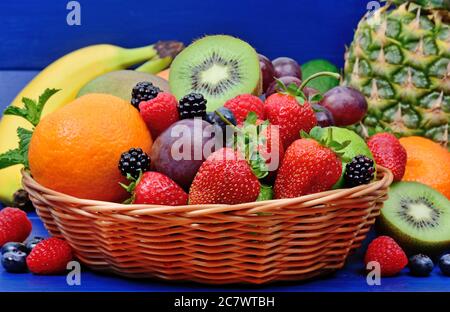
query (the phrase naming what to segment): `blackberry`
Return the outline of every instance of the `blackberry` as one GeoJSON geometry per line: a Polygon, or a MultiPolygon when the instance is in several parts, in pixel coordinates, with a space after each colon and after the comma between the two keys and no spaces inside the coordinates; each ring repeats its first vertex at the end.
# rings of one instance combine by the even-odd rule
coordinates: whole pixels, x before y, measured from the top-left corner
{"type": "Polygon", "coordinates": [[[150,164],[150,159],[148,155],[144,152],[143,152],[141,148],[131,148],[129,151],[122,154],[119,163],[119,168],[123,176],[131,175],[134,179],[138,178],[141,172],[143,173],[149,170],[150,164]]]}
{"type": "Polygon", "coordinates": [[[143,101],[147,101],[156,98],[157,96],[161,91],[162,90],[155,86],[150,82],[147,82],[143,81],[145,82],[140,82],[135,85],[132,90],[132,95],[131,104],[139,110],[139,104],[143,101]]]}
{"type": "Polygon", "coordinates": [[[358,155],[353,158],[346,166],[344,177],[345,183],[347,187],[352,187],[364,184],[368,184],[373,179],[375,171],[374,164],[373,160],[367,157],[362,155],[358,155]]]}
{"type": "Polygon", "coordinates": [[[180,119],[189,119],[197,117],[202,117],[200,118],[205,119],[206,115],[206,107],[207,101],[202,94],[196,93],[191,93],[181,98],[178,105],[178,110],[180,119]]]}

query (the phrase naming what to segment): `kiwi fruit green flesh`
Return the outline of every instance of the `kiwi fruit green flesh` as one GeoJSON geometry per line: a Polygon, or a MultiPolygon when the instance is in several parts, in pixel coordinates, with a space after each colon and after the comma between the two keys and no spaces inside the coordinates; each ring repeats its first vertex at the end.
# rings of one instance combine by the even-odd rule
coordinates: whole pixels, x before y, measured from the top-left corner
{"type": "Polygon", "coordinates": [[[260,95],[262,87],[261,73],[258,56],[255,50],[247,43],[239,39],[225,35],[216,35],[212,36],[207,36],[194,42],[182,51],[174,60],[171,66],[169,77],[169,82],[171,91],[178,100],[187,94],[194,92],[202,94],[207,101],[207,111],[213,111],[219,108],[229,99],[241,94],[249,94],[260,95]]]}
{"type": "Polygon", "coordinates": [[[417,182],[398,182],[391,186],[389,192],[389,199],[385,201],[384,206],[381,210],[381,215],[377,223],[377,228],[379,232],[390,236],[400,244],[408,254],[424,253],[432,256],[436,256],[450,247],[450,202],[445,196],[428,186],[417,182]]]}
{"type": "Polygon", "coordinates": [[[341,144],[347,141],[350,142],[348,146],[344,148],[341,152],[342,154],[341,158],[342,164],[342,173],[340,178],[337,183],[333,187],[333,189],[336,189],[344,187],[344,175],[347,163],[351,161],[352,158],[359,155],[363,155],[373,160],[373,156],[369,148],[363,138],[359,136],[356,132],[345,128],[341,128],[332,126],[323,128],[319,127],[315,127],[310,131],[310,135],[314,137],[319,139],[324,140],[328,139],[330,134],[329,129],[331,129],[332,140],[337,142],[341,144]]]}
{"type": "Polygon", "coordinates": [[[151,74],[132,70],[120,70],[107,73],[100,76],[87,83],[78,93],[77,97],[79,97],[89,93],[104,93],[116,96],[130,102],[132,89],[138,82],[145,81],[150,82],[161,89],[162,91],[169,92],[169,84],[165,79],[151,74]]]}

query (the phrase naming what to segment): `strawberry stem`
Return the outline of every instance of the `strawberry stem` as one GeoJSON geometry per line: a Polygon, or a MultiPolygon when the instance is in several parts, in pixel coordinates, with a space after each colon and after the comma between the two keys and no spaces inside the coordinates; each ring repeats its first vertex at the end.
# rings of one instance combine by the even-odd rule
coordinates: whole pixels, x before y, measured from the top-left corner
{"type": "Polygon", "coordinates": [[[341,77],[340,74],[332,72],[320,72],[312,75],[303,81],[299,88],[299,90],[303,90],[309,82],[319,77],[321,77],[326,76],[335,78],[339,80],[340,80],[341,77]]]}

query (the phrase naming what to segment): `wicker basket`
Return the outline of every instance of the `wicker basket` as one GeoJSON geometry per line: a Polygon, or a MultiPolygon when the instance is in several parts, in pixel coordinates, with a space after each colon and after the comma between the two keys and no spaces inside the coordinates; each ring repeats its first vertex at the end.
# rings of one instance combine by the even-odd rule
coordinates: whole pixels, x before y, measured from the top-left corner
{"type": "Polygon", "coordinates": [[[127,205],[74,198],[45,188],[33,180],[29,173],[23,171],[23,185],[37,209],[38,214],[51,234],[66,239],[74,249],[77,258],[87,266],[95,270],[111,272],[134,278],[157,278],[167,280],[186,280],[212,284],[244,283],[259,284],[276,281],[303,280],[342,268],[350,251],[358,247],[379,214],[393,178],[391,171],[379,166],[377,181],[350,189],[333,190],[291,199],[275,200],[234,205],[199,205],[172,207],[149,205],[127,205]]]}

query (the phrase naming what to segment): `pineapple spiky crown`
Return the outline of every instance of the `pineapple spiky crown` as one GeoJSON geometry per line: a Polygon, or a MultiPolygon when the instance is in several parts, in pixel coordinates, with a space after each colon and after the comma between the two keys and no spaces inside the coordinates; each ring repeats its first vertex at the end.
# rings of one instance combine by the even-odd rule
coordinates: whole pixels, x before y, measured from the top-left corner
{"type": "Polygon", "coordinates": [[[450,0],[392,0],[392,3],[399,5],[404,3],[411,2],[416,4],[420,6],[425,9],[434,10],[450,10],[450,0]]]}

